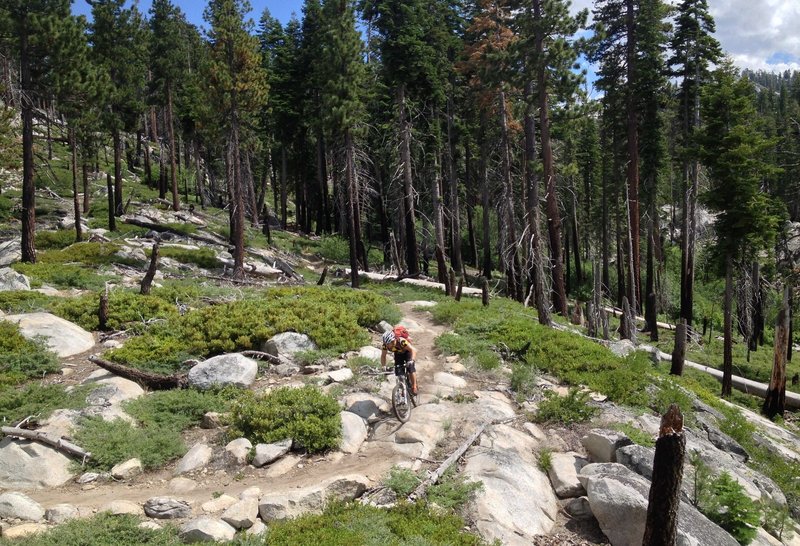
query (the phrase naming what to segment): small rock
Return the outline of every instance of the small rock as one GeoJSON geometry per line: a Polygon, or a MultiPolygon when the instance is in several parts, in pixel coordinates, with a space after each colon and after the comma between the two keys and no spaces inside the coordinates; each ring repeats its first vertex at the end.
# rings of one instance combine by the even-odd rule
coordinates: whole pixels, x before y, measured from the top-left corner
{"type": "Polygon", "coordinates": [[[594,462],[616,462],[616,453],[617,449],[634,443],[627,436],[620,432],[611,430],[597,429],[593,429],[581,439],[582,444],[589,454],[594,462]]]}
{"type": "Polygon", "coordinates": [[[376,361],[380,361],[382,349],[376,347],[370,346],[362,346],[358,352],[358,356],[376,361]]]}
{"type": "Polygon", "coordinates": [[[300,372],[300,368],[297,364],[291,363],[283,363],[271,367],[270,371],[282,377],[289,377],[294,375],[300,372]]]}
{"type": "Polygon", "coordinates": [[[342,369],[329,372],[326,375],[329,380],[333,382],[340,383],[345,382],[353,378],[354,374],[350,368],[342,368],[342,369]]]}
{"type": "Polygon", "coordinates": [[[206,466],[210,460],[212,455],[212,448],[207,445],[202,443],[197,443],[184,456],[179,463],[174,473],[175,476],[190,472],[206,466]]]}
{"type": "Polygon", "coordinates": [[[138,504],[127,500],[114,500],[100,509],[99,512],[109,512],[113,515],[122,515],[126,514],[137,515],[141,515],[143,511],[142,507],[138,504]]]}
{"type": "Polygon", "coordinates": [[[50,522],[55,524],[59,524],[75,518],[79,517],[79,512],[77,508],[70,504],[59,504],[45,510],[45,519],[50,522]]]}
{"type": "Polygon", "coordinates": [[[27,291],[31,290],[29,279],[25,276],[8,267],[2,267],[0,270],[0,291],[27,291]]]}
{"type": "Polygon", "coordinates": [[[237,353],[216,356],[208,359],[192,367],[189,372],[187,377],[189,385],[204,390],[221,386],[231,385],[243,388],[249,387],[255,380],[258,368],[257,363],[253,360],[237,353]]]}
{"type": "Polygon", "coordinates": [[[467,386],[467,382],[464,379],[446,372],[438,372],[434,374],[434,383],[443,386],[453,388],[464,388],[467,386]]]}
{"type": "Polygon", "coordinates": [[[573,518],[581,520],[587,520],[594,517],[587,497],[582,495],[581,497],[571,498],[565,501],[563,505],[566,512],[573,518]]]}
{"type": "Polygon", "coordinates": [[[86,472],[79,477],[76,481],[79,484],[86,484],[95,481],[100,477],[100,473],[90,472],[86,472]]]}
{"type": "Polygon", "coordinates": [[[387,322],[383,320],[378,323],[378,329],[381,333],[385,333],[393,330],[393,329],[392,325],[387,322]]]}
{"type": "Polygon", "coordinates": [[[258,511],[259,501],[257,497],[248,497],[239,501],[230,507],[222,514],[221,519],[236,529],[246,529],[251,527],[258,518],[258,511]]]}
{"type": "Polygon", "coordinates": [[[267,526],[258,518],[253,525],[245,532],[246,536],[260,536],[264,534],[267,530],[267,526]]]}
{"type": "Polygon", "coordinates": [[[248,498],[259,498],[261,495],[261,488],[257,486],[252,486],[240,492],[239,499],[242,500],[248,498]]]}
{"type": "Polygon", "coordinates": [[[17,519],[38,522],[43,519],[45,512],[41,505],[23,493],[17,492],[0,493],[0,518],[9,519],[17,519]]]}
{"type": "Polygon", "coordinates": [[[187,502],[165,497],[154,497],[145,502],[144,508],[145,514],[149,517],[160,519],[170,519],[191,517],[192,512],[191,508],[187,502]]]}
{"type": "Polygon", "coordinates": [[[206,502],[201,505],[201,510],[206,513],[213,513],[222,512],[237,502],[237,499],[227,494],[224,494],[216,498],[206,502]]]}
{"type": "Polygon", "coordinates": [[[132,458],[111,468],[111,475],[113,479],[122,480],[129,479],[143,473],[143,468],[141,460],[137,458],[132,458]]]}
{"type": "Polygon", "coordinates": [[[139,528],[154,531],[158,531],[162,529],[162,526],[157,523],[149,520],[141,522],[138,526],[139,528]]]}
{"type": "Polygon", "coordinates": [[[233,539],[237,530],[223,521],[205,516],[203,516],[188,522],[181,527],[179,535],[184,542],[210,542],[229,541],[233,539]]]}
{"type": "Polygon", "coordinates": [[[567,498],[576,497],[585,494],[585,490],[578,478],[578,474],[581,468],[587,464],[587,461],[575,453],[551,453],[551,466],[546,470],[556,495],[560,498],[567,498]]]}
{"type": "Polygon", "coordinates": [[[302,334],[295,332],[283,332],[272,337],[263,344],[262,350],[274,356],[285,355],[291,355],[298,352],[304,351],[317,350],[317,346],[306,334],[302,334]]]}
{"type": "Polygon", "coordinates": [[[280,442],[269,444],[259,444],[256,446],[254,458],[252,462],[253,466],[260,467],[271,463],[286,454],[292,446],[292,439],[287,439],[280,442]]]}
{"type": "Polygon", "coordinates": [[[264,474],[268,478],[274,478],[282,476],[296,467],[299,466],[300,457],[293,455],[289,455],[274,463],[268,466],[264,474]]]}
{"type": "Polygon", "coordinates": [[[7,528],[2,531],[3,538],[11,540],[30,536],[35,534],[47,532],[48,528],[46,525],[38,523],[26,523],[7,528]]]}
{"type": "Polygon", "coordinates": [[[342,428],[342,438],[340,444],[340,449],[346,453],[356,453],[364,442],[368,435],[368,431],[363,419],[359,416],[348,411],[341,412],[342,428]]]}
{"type": "Polygon", "coordinates": [[[246,438],[239,438],[230,442],[226,445],[225,450],[238,464],[245,464],[252,448],[252,443],[246,438]]]}
{"type": "Polygon", "coordinates": [[[65,367],[60,370],[61,375],[65,377],[73,375],[75,371],[73,368],[65,367]]]}
{"type": "Polygon", "coordinates": [[[203,415],[200,426],[204,429],[212,429],[221,428],[223,425],[223,417],[221,413],[215,412],[208,412],[203,415]]]}

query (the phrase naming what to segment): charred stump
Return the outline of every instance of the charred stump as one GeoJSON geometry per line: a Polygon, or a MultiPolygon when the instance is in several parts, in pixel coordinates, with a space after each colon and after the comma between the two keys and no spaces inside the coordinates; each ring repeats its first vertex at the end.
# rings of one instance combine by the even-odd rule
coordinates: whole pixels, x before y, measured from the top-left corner
{"type": "Polygon", "coordinates": [[[672,354],[670,374],[682,376],[685,361],[685,357],[687,334],[687,327],[686,320],[682,318],[676,326],[675,333],[675,345],[672,354]]]}

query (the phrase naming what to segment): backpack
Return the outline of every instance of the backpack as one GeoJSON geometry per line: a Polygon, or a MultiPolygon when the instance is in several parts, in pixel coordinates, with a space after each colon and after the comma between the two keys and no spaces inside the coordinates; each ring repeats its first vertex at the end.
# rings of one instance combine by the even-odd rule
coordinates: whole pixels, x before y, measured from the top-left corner
{"type": "Polygon", "coordinates": [[[394,327],[393,332],[396,338],[399,339],[401,338],[407,340],[409,343],[411,340],[407,328],[403,326],[399,325],[394,327]]]}

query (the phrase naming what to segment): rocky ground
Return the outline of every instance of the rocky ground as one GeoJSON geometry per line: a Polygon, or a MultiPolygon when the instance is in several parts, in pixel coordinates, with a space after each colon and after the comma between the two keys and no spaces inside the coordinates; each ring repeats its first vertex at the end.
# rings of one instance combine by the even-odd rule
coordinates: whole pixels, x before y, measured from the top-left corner
{"type": "MultiPolygon", "coordinates": [[[[595,402],[603,411],[590,425],[569,429],[541,427],[527,421],[524,412],[535,411],[535,403],[519,406],[510,396],[507,382],[475,373],[456,358],[439,356],[433,342],[444,328],[434,323],[426,309],[430,302],[410,302],[401,305],[406,325],[419,351],[421,402],[405,425],[394,418],[389,401],[394,377],[379,374],[353,378],[343,359],[315,369],[303,369],[291,363],[291,353],[305,342],[301,336],[287,334],[274,341],[285,363],[259,375],[257,363],[241,355],[218,356],[196,366],[190,381],[216,381],[222,370],[232,380],[259,391],[285,385],[317,384],[330,391],[336,383],[345,385],[341,399],[344,438],[339,449],[320,456],[306,456],[289,451],[289,444],[250,445],[246,440],[226,443],[217,419],[210,414],[202,428],[189,431],[186,438],[192,448],[180,461],[157,472],[143,472],[135,460],[123,462],[108,475],[80,473],[65,455],[40,443],[6,437],[0,443],[0,524],[5,537],[25,535],[69,519],[106,511],[147,515],[146,526],[170,519],[182,525],[187,541],[209,537],[228,540],[237,529],[260,533],[270,521],[319,510],[326,498],[357,499],[383,506],[395,501],[379,484],[393,466],[431,470],[481,427],[485,428],[458,463],[460,473],[483,484],[466,513],[469,528],[489,540],[511,545],[641,544],[654,449],[636,445],[614,426],[624,422],[655,437],[659,424],[657,416],[633,414],[606,401],[595,402]],[[540,469],[538,454],[545,450],[552,454],[548,471],[540,469]],[[248,463],[250,449],[255,450],[255,459],[248,463]]],[[[138,385],[97,368],[86,357],[120,341],[98,343],[93,335],[48,314],[3,317],[18,322],[28,335],[44,335],[62,358],[63,374],[53,379],[69,385],[94,384],[86,411],[61,410],[39,428],[54,436],[68,436],[79,415],[98,415],[106,419],[128,418],[120,403],[146,394],[138,385]]],[[[728,470],[754,500],[767,497],[785,505],[786,500],[772,481],[745,466],[746,452],[718,429],[719,414],[697,401],[699,427],[687,429],[687,450],[695,451],[711,466],[728,470]]],[[[691,470],[687,464],[684,501],[679,510],[681,544],[714,545],[737,544],[734,539],[695,510],[688,501],[691,470]]],[[[752,413],[746,416],[763,430],[762,440],[782,455],[800,460],[800,438],[752,413]]],[[[379,356],[377,331],[372,346],[363,347],[358,353],[371,359],[379,356]]],[[[755,544],[782,544],[762,530],[755,544]]],[[[541,389],[561,390],[559,386],[542,379],[541,389]]],[[[800,532],[783,544],[800,545],[800,532]]]]}

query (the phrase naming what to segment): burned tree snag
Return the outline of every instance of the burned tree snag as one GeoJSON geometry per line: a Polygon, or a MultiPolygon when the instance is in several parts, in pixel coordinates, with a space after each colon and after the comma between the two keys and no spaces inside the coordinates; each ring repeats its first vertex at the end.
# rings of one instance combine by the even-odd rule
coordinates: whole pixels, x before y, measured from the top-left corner
{"type": "Polygon", "coordinates": [[[687,334],[687,328],[686,319],[682,318],[676,326],[675,333],[675,346],[672,355],[672,361],[670,374],[679,376],[682,375],[684,366],[687,334]]]}
{"type": "Polygon", "coordinates": [[[107,174],[107,181],[108,203],[108,213],[109,231],[116,231],[115,217],[114,194],[114,188],[111,176],[110,174],[107,174]]]}
{"type": "Polygon", "coordinates": [[[109,328],[107,327],[108,315],[108,292],[104,291],[100,296],[99,302],[98,315],[99,331],[105,331],[109,328]]]}
{"type": "Polygon", "coordinates": [[[762,413],[772,419],[777,415],[783,415],[785,407],[786,379],[787,381],[786,366],[787,347],[790,343],[789,336],[789,294],[790,288],[787,284],[784,289],[783,303],[777,317],[774,340],[774,357],[772,373],[769,385],[762,408],[762,413]]]}
{"type": "Polygon", "coordinates": [[[152,282],[155,276],[157,270],[159,254],[159,244],[156,240],[152,248],[151,258],[149,267],[140,285],[140,294],[147,295],[150,293],[152,282]]]}
{"type": "Polygon", "coordinates": [[[686,440],[683,434],[683,417],[677,404],[672,404],[662,418],[659,436],[656,442],[656,446],[644,537],[642,542],[643,546],[675,546],[677,537],[677,524],[686,440]]]}
{"type": "Polygon", "coordinates": [[[489,284],[487,279],[483,279],[482,290],[482,302],[483,306],[488,306],[489,304],[489,284]]]}

